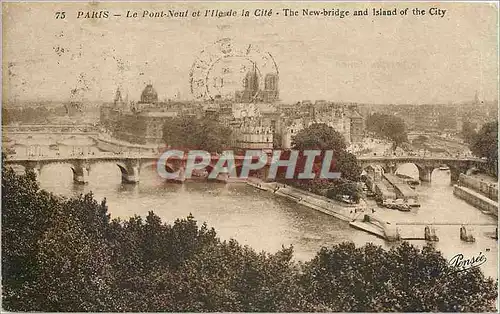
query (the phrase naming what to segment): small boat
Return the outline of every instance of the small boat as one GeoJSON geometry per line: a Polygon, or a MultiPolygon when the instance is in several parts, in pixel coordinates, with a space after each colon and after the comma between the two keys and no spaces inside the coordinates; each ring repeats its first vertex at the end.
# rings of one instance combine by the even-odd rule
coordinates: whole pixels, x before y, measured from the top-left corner
{"type": "Polygon", "coordinates": [[[407,212],[411,210],[410,205],[406,204],[403,199],[397,199],[394,203],[395,210],[396,209],[400,211],[403,211],[407,212]]]}
{"type": "Polygon", "coordinates": [[[389,209],[396,209],[396,204],[391,200],[385,200],[382,202],[382,206],[383,206],[389,209]]]}
{"type": "Polygon", "coordinates": [[[399,204],[395,205],[397,210],[405,212],[409,212],[411,209],[409,205],[407,204],[399,204]]]}
{"type": "Polygon", "coordinates": [[[418,203],[413,199],[408,199],[407,204],[411,207],[420,207],[420,204],[418,203]]]}
{"type": "Polygon", "coordinates": [[[370,197],[375,197],[376,195],[377,194],[371,191],[367,191],[366,194],[366,196],[372,198],[370,197]]]}
{"type": "Polygon", "coordinates": [[[450,170],[450,168],[448,166],[444,165],[443,165],[439,167],[439,170],[446,171],[446,170],[450,170]]]}

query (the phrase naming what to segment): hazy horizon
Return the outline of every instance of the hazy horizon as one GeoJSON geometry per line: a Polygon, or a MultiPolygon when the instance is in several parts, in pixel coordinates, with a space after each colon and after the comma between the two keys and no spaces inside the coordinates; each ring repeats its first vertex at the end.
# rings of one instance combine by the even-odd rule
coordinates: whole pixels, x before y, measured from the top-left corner
{"type": "Polygon", "coordinates": [[[4,102],[69,101],[71,89],[85,87],[83,98],[90,102],[111,102],[118,86],[132,100],[137,101],[145,85],[152,82],[160,100],[171,99],[191,100],[189,73],[193,63],[204,49],[221,38],[231,37],[237,42],[254,45],[273,56],[279,69],[280,98],[285,104],[305,100],[321,100],[370,104],[446,104],[472,101],[477,90],[480,101],[498,101],[498,8],[491,4],[479,3],[439,3],[438,7],[448,9],[445,17],[402,17],[318,18],[300,17],[185,19],[131,19],[111,17],[107,19],[76,19],[76,12],[106,10],[124,15],[127,10],[185,10],[261,8],[328,8],[359,9],[377,7],[392,8],[397,6],[429,8],[437,5],[429,3],[291,3],[286,5],[279,3],[102,3],[3,3],[3,92],[4,102]],[[54,11],[67,11],[67,20],[57,20],[53,18],[54,11]]]}

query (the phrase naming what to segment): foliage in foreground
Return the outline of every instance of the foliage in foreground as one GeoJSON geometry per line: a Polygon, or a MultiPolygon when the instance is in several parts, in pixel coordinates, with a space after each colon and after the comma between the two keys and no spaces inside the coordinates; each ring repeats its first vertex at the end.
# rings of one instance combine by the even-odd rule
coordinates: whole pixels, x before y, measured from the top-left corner
{"type": "Polygon", "coordinates": [[[197,224],[191,215],[170,225],[161,222],[160,218],[151,212],[145,219],[135,216],[126,221],[110,219],[105,202],[99,203],[90,194],[74,199],[60,198],[39,189],[32,174],[20,177],[10,170],[3,170],[2,175],[2,262],[3,307],[10,311],[156,311],[244,311],[248,312],[305,311],[495,311],[494,302],[497,294],[496,283],[490,278],[486,279],[478,268],[455,273],[441,254],[429,246],[421,250],[405,243],[389,250],[370,244],[358,248],[347,242],[320,250],[311,261],[301,264],[294,262],[292,248],[285,248],[274,254],[255,251],[234,241],[221,241],[214,230],[197,224]]]}

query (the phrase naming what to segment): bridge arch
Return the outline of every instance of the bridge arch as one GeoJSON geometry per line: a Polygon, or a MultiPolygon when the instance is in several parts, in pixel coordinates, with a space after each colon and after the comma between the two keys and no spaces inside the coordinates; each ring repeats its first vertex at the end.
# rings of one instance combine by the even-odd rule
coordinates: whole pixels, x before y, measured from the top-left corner
{"type": "Polygon", "coordinates": [[[127,166],[122,163],[116,163],[116,164],[120,170],[120,171],[122,175],[123,176],[124,176],[128,175],[127,166]]]}
{"type": "Polygon", "coordinates": [[[49,163],[39,162],[29,162],[24,164],[20,163],[15,163],[8,165],[16,167],[19,172],[22,168],[24,173],[29,169],[34,171],[38,179],[44,173],[50,171],[49,176],[58,178],[58,180],[65,176],[64,171],[66,170],[67,174],[72,176],[73,181],[80,183],[84,183],[88,182],[88,178],[89,166],[85,164],[69,161],[71,160],[62,160],[58,161],[49,163]],[[59,173],[56,172],[59,170],[59,173]]]}
{"type": "Polygon", "coordinates": [[[418,179],[423,182],[431,182],[432,176],[433,171],[438,168],[439,168],[440,164],[428,164],[419,162],[407,161],[409,162],[400,163],[397,165],[395,173],[403,174],[401,172],[403,166],[404,167],[408,168],[408,166],[412,165],[417,172],[418,173],[409,174],[408,172],[404,174],[414,178],[417,179],[415,175],[418,175],[418,179]]]}

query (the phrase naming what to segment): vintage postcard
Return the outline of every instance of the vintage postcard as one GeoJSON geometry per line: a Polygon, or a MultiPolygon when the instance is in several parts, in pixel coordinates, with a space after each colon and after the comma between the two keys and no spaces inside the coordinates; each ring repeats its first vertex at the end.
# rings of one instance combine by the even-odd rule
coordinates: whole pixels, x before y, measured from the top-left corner
{"type": "Polygon", "coordinates": [[[2,258],[2,311],[17,312],[498,312],[498,188],[499,4],[493,2],[45,2],[3,2],[2,7],[2,202],[1,206],[2,258]]]}

